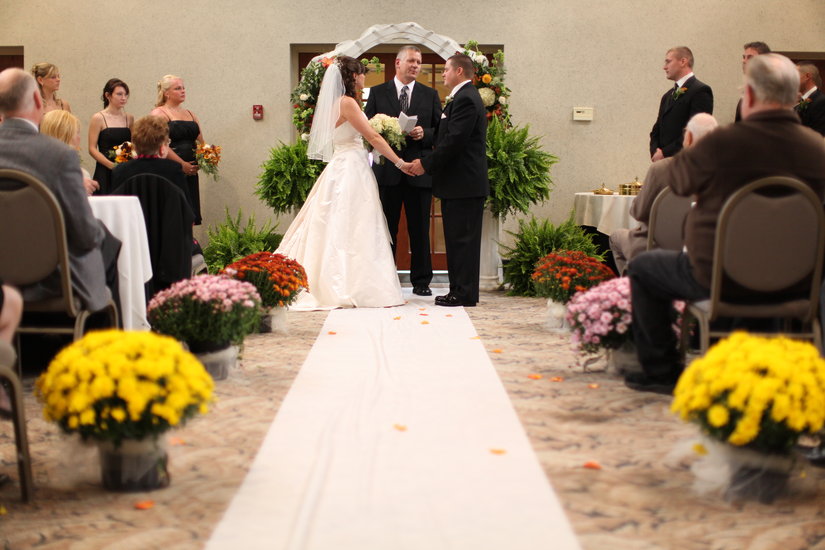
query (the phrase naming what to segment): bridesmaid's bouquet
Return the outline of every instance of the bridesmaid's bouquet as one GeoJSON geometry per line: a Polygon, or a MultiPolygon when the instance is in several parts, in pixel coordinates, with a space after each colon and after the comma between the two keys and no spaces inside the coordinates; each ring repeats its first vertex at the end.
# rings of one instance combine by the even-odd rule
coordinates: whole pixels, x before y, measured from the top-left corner
{"type": "Polygon", "coordinates": [[[115,164],[124,163],[137,157],[137,154],[132,143],[130,141],[126,141],[115,147],[108,153],[109,158],[112,159],[115,164]]]}
{"type": "MultiPolygon", "coordinates": [[[[378,113],[372,117],[369,121],[370,126],[384,138],[390,146],[397,150],[401,149],[405,144],[405,138],[402,132],[398,118],[389,116],[385,114],[378,113]]],[[[375,153],[378,163],[383,164],[383,157],[375,153]]],[[[367,144],[368,148],[372,149],[371,145],[367,144]]]]}
{"type": "Polygon", "coordinates": [[[221,159],[221,147],[216,145],[204,144],[199,143],[195,151],[196,157],[200,170],[207,174],[212,176],[215,181],[217,181],[218,169],[218,165],[221,159]]]}

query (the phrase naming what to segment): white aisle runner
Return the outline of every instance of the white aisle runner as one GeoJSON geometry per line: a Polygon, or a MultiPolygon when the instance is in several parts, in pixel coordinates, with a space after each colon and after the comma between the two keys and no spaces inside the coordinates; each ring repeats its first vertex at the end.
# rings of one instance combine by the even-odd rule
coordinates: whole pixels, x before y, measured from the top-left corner
{"type": "Polygon", "coordinates": [[[540,466],[501,383],[463,308],[436,308],[431,301],[414,300],[402,307],[379,309],[349,309],[332,311],[283,403],[242,486],[209,541],[207,549],[289,549],[302,550],[579,549],[579,545],[559,503],[540,466]]]}

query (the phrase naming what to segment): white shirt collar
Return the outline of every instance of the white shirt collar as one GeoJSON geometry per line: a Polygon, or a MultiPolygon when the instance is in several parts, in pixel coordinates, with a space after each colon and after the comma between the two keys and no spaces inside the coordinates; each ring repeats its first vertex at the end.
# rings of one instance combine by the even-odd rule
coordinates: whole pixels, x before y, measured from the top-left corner
{"type": "Polygon", "coordinates": [[[35,130],[35,131],[39,132],[39,128],[37,124],[36,124],[32,121],[28,119],[20,117],[10,117],[6,120],[13,120],[11,119],[21,120],[26,122],[32,126],[35,130]]]}
{"type": "Polygon", "coordinates": [[[818,87],[814,86],[802,95],[801,99],[807,99],[813,93],[818,89],[816,88],[818,87]]]}
{"type": "Polygon", "coordinates": [[[455,97],[456,94],[460,89],[462,87],[467,83],[471,81],[469,79],[460,83],[454,87],[450,94],[450,97],[455,97]]]}
{"type": "Polygon", "coordinates": [[[694,72],[690,72],[690,73],[684,76],[676,82],[676,86],[677,88],[681,88],[685,83],[688,79],[694,76],[694,72]]]}
{"type": "Polygon", "coordinates": [[[410,82],[410,84],[404,84],[396,77],[393,78],[396,88],[397,95],[400,97],[402,87],[406,85],[408,88],[408,96],[411,96],[413,88],[415,84],[415,81],[410,82]]]}

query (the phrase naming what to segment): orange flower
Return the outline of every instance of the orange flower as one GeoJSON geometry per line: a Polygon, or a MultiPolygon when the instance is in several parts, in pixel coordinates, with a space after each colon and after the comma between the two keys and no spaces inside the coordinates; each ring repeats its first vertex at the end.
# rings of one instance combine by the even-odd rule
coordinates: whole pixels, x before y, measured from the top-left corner
{"type": "Polygon", "coordinates": [[[481,79],[483,83],[488,84],[491,82],[492,78],[490,74],[484,74],[481,79]]]}

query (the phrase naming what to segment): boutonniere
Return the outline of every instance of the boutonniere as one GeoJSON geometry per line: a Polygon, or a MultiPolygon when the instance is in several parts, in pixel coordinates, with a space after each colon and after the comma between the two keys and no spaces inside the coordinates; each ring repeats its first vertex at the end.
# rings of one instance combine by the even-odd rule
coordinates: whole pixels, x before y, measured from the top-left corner
{"type": "Polygon", "coordinates": [[[445,99],[445,106],[450,103],[453,99],[453,96],[451,95],[447,95],[445,99]]]}
{"type": "Polygon", "coordinates": [[[672,98],[674,101],[679,99],[683,94],[687,92],[688,88],[683,86],[673,91],[672,98]]]}
{"type": "Polygon", "coordinates": [[[811,101],[810,97],[808,97],[800,100],[797,106],[797,111],[802,111],[806,110],[811,101]]]}

